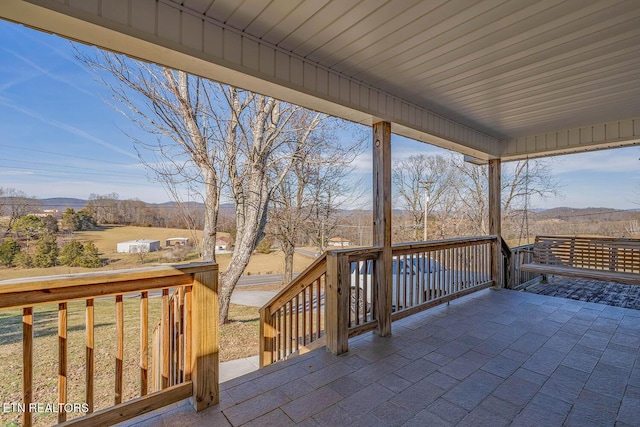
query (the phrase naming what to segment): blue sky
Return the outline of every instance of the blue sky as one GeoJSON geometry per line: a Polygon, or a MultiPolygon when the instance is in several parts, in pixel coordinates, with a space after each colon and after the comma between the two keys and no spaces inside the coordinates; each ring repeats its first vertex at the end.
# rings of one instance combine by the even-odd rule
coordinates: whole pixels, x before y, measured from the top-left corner
{"type": "MultiPolygon", "coordinates": [[[[104,194],[116,192],[123,199],[136,198],[149,202],[162,202],[170,200],[161,185],[150,179],[151,175],[139,162],[131,141],[123,132],[139,132],[124,117],[105,102],[106,90],[73,56],[72,44],[67,40],[0,20],[0,130],[0,187],[17,189],[36,197],[73,197],[87,199],[91,193],[104,194]]],[[[551,159],[553,173],[561,188],[561,197],[534,202],[535,207],[546,208],[562,206],[579,207],[608,207],[626,209],[640,208],[640,147],[620,149],[555,157],[551,159]]],[[[394,136],[392,146],[395,159],[417,152],[431,153],[443,151],[435,147],[394,136]]],[[[354,166],[355,171],[365,177],[370,169],[370,153],[367,149],[354,166]]]]}

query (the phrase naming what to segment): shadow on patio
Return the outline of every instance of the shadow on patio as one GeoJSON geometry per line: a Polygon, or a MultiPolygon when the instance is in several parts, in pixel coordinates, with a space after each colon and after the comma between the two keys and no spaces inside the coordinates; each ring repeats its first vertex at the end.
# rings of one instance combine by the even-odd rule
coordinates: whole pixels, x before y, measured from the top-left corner
{"type": "Polygon", "coordinates": [[[640,311],[510,290],[484,290],[452,302],[450,306],[440,306],[393,323],[393,336],[384,338],[368,333],[349,340],[349,353],[335,356],[321,349],[280,363],[221,384],[221,404],[197,414],[186,400],[126,423],[135,426],[168,425],[334,425],[398,426],[501,425],[534,426],[636,425],[640,406],[640,365],[636,362],[640,345],[640,311]]]}

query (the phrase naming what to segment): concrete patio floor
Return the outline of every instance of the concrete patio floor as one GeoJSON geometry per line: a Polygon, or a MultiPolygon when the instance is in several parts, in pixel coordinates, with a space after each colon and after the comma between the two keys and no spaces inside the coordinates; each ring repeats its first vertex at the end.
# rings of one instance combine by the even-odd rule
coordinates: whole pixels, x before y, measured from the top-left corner
{"type": "Polygon", "coordinates": [[[394,323],[392,337],[382,338],[370,333],[351,339],[348,353],[337,357],[322,349],[222,383],[220,404],[197,414],[186,400],[130,421],[125,425],[146,426],[282,426],[286,425],[361,426],[631,426],[640,423],[640,311],[517,291],[489,289],[394,323]]]}

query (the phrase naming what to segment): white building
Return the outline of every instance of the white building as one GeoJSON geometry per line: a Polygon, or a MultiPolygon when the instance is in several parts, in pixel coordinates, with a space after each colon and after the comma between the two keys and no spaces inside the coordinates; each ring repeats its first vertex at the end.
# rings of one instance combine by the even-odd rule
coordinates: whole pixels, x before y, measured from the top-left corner
{"type": "Polygon", "coordinates": [[[117,253],[129,253],[148,252],[152,252],[160,250],[160,240],[138,239],[140,240],[134,240],[122,242],[117,243],[117,253]]]}

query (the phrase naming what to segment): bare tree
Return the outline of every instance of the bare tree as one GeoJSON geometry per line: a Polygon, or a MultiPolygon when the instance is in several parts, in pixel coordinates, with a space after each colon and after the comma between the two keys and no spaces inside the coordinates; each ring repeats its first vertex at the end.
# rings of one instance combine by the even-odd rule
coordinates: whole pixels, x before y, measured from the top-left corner
{"type": "MultiPolygon", "coordinates": [[[[502,165],[501,180],[501,192],[502,216],[506,225],[518,230],[523,228],[521,215],[528,215],[528,210],[533,197],[545,198],[559,193],[559,185],[551,174],[549,161],[528,159],[502,165]]],[[[460,158],[456,158],[453,163],[461,180],[458,189],[458,198],[462,205],[461,212],[471,225],[470,232],[475,235],[488,233],[488,225],[486,221],[488,208],[488,166],[479,166],[467,163],[460,158]]],[[[506,226],[504,231],[509,232],[506,226]]]]}
{"type": "MultiPolygon", "coordinates": [[[[284,282],[288,282],[292,279],[295,248],[305,236],[312,236],[321,252],[326,248],[326,239],[320,238],[335,229],[338,219],[334,213],[342,201],[339,196],[351,193],[344,179],[349,171],[348,166],[361,151],[364,139],[353,143],[338,140],[336,132],[342,130],[341,121],[323,119],[323,127],[318,127],[315,132],[298,132],[297,139],[291,142],[298,144],[300,140],[311,139],[304,143],[307,148],[295,159],[290,172],[275,189],[274,196],[269,218],[273,234],[279,242],[285,257],[284,282]]],[[[307,120],[308,111],[296,118],[299,122],[307,120]]],[[[304,126],[297,126],[301,129],[310,129],[304,126]]]]}
{"type": "Polygon", "coordinates": [[[441,212],[445,213],[450,209],[451,201],[455,192],[450,158],[439,155],[432,156],[424,154],[411,156],[394,164],[392,171],[392,182],[397,193],[397,199],[399,207],[405,210],[409,216],[414,240],[422,240],[424,232],[424,216],[426,211],[427,216],[432,215],[436,212],[441,212]]]}
{"type": "Polygon", "coordinates": [[[9,218],[5,231],[5,237],[10,231],[15,221],[24,216],[34,212],[43,205],[42,203],[33,197],[28,197],[27,194],[22,191],[12,188],[2,189],[0,186],[0,215],[5,216],[9,218]]]}
{"type": "MultiPolygon", "coordinates": [[[[308,139],[292,144],[288,143],[300,131],[292,120],[302,109],[268,97],[217,84],[182,72],[136,61],[115,54],[103,53],[93,57],[80,54],[80,59],[91,68],[99,71],[119,109],[144,130],[155,136],[155,141],[142,140],[130,134],[143,162],[152,169],[163,183],[199,193],[205,206],[202,258],[206,261],[215,261],[215,243],[220,202],[223,192],[233,200],[235,206],[236,236],[234,250],[228,268],[220,274],[220,322],[227,322],[231,293],[249,261],[251,254],[264,234],[268,206],[274,191],[287,174],[295,160],[305,151],[308,139]]],[[[324,116],[316,113],[311,113],[304,125],[311,131],[316,128],[324,116]]]]}

